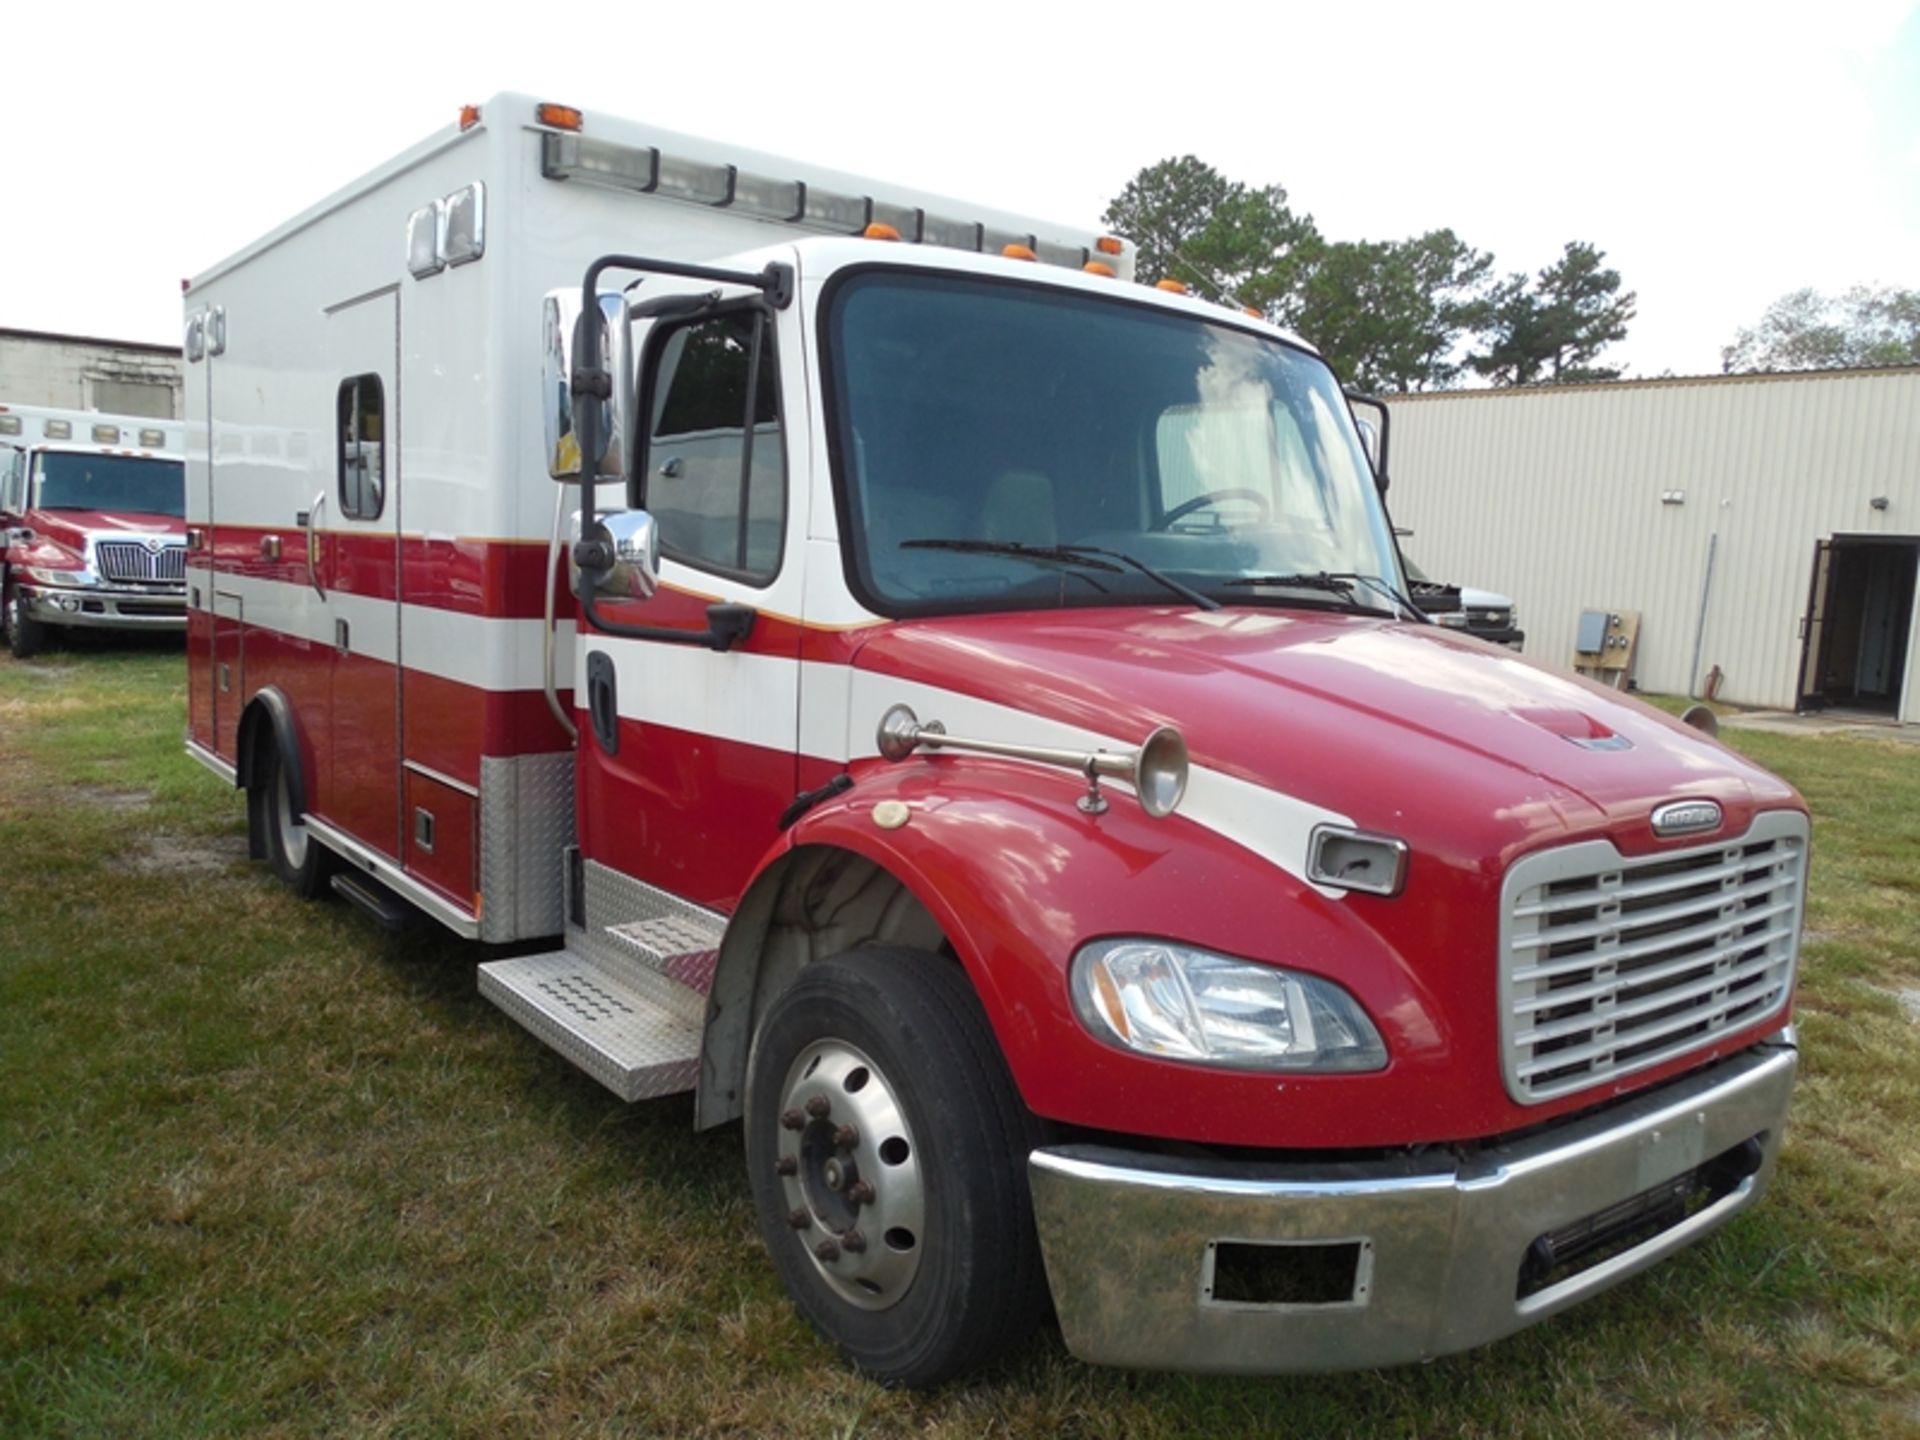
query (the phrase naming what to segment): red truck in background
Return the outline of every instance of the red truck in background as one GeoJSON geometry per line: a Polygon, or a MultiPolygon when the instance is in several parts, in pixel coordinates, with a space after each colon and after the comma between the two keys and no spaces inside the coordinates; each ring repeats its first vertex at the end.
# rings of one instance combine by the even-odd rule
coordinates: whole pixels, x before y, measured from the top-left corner
{"type": "Polygon", "coordinates": [[[889,1383],[937,1384],[1019,1343],[1052,1305],[1072,1353],[1096,1363],[1231,1372],[1326,1370],[1418,1361],[1496,1340],[1655,1265],[1756,1202],[1779,1156],[1797,1057],[1790,1016],[1808,857],[1808,816],[1792,788],[1701,731],[1430,620],[1409,597],[1384,494],[1337,380],[1309,344],[1242,310],[1133,280],[1130,243],[507,93],[194,279],[186,295],[187,406],[208,428],[188,461],[189,753],[247,795],[251,848],[302,896],[337,893],[383,918],[420,910],[465,937],[540,945],[478,966],[478,985],[505,1013],[626,1101],[692,1091],[698,1127],[742,1121],[747,1175],[764,1243],[801,1311],[863,1369],[889,1383]]]}
{"type": "Polygon", "coordinates": [[[185,586],[184,467],[178,422],[21,406],[0,406],[0,632],[16,659],[36,654],[54,627],[183,632],[186,627],[185,586]]]}

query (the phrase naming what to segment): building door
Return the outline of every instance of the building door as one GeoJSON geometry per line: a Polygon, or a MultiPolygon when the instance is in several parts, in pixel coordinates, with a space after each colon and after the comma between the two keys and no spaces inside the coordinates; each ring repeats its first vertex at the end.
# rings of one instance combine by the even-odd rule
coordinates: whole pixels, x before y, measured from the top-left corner
{"type": "Polygon", "coordinates": [[[1799,709],[1839,708],[1897,715],[1904,686],[1920,566],[1920,538],[1838,536],[1817,545],[1802,661],[1799,709]]]}

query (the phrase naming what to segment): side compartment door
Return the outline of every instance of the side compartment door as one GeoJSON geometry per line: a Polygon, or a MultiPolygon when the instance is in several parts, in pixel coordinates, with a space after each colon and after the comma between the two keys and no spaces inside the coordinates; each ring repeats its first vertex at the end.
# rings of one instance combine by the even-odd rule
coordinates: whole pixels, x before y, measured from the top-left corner
{"type": "MultiPolygon", "coordinates": [[[[625,498],[650,510],[658,522],[662,553],[660,588],[648,601],[599,601],[604,629],[581,617],[574,681],[580,733],[579,837],[585,858],[700,905],[729,911],[759,857],[779,838],[778,817],[796,795],[800,628],[801,554],[795,538],[804,528],[800,486],[790,481],[784,417],[804,413],[797,331],[756,307],[736,306],[682,320],[658,320],[643,340],[636,424],[651,437],[639,494],[625,498]],[[750,606],[757,614],[749,636],[726,651],[616,633],[622,623],[702,634],[715,603],[750,606]]],[[[620,508],[617,483],[598,486],[601,508],[620,508]]],[[[649,280],[648,294],[660,294],[672,283],[649,280]]]]}
{"type": "Polygon", "coordinates": [[[1827,621],[1832,585],[1832,541],[1824,539],[1816,542],[1808,604],[1801,628],[1802,648],[1795,708],[1801,711],[1823,707],[1826,703],[1824,674],[1827,621]]]}
{"type": "Polygon", "coordinates": [[[323,759],[320,818],[390,858],[401,854],[399,587],[400,483],[397,376],[398,291],[390,288],[328,310],[327,350],[335,383],[331,432],[332,480],[314,498],[309,520],[325,633],[330,639],[329,744],[323,759]]]}

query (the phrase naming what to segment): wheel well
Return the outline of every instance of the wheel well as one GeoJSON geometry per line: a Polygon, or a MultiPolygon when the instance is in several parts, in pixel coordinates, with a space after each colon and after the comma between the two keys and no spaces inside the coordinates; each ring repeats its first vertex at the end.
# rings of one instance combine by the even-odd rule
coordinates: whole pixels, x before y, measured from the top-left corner
{"type": "Polygon", "coordinates": [[[743,1114],[747,1058],[756,1018],[813,962],[873,942],[944,955],[958,963],[950,942],[935,919],[902,880],[870,859],[836,847],[807,845],[785,855],[757,879],[733,917],[723,942],[710,994],[695,1124],[704,1129],[743,1114]]]}
{"type": "MultiPolygon", "coordinates": [[[[307,806],[307,790],[298,732],[291,705],[279,690],[267,687],[254,696],[241,715],[236,740],[235,786],[249,791],[250,809],[254,794],[269,778],[269,760],[277,750],[288,768],[289,793],[296,813],[304,814],[307,806]]],[[[267,858],[262,836],[255,825],[249,824],[249,852],[252,859],[267,858]]]]}

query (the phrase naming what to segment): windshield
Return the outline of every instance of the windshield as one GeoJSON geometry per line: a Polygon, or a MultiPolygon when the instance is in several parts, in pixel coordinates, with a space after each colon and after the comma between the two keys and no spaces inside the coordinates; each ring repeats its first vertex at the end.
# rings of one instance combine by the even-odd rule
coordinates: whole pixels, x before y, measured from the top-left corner
{"type": "Polygon", "coordinates": [[[38,462],[37,505],[44,510],[114,511],[184,517],[184,469],[181,461],[142,457],[53,452],[40,454],[38,462]]]}
{"type": "Polygon", "coordinates": [[[1156,309],[1016,284],[934,275],[862,272],[835,292],[828,319],[837,470],[858,593],[883,614],[918,614],[1060,605],[1167,603],[1169,586],[1111,557],[1119,554],[1226,604],[1296,604],[1390,610],[1393,602],[1370,587],[1283,586],[1284,577],[1356,574],[1399,585],[1386,519],[1334,375],[1316,357],[1242,330],[1156,309]],[[1110,563],[1091,564],[1078,547],[1101,551],[1110,563]]]}

